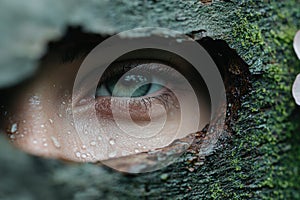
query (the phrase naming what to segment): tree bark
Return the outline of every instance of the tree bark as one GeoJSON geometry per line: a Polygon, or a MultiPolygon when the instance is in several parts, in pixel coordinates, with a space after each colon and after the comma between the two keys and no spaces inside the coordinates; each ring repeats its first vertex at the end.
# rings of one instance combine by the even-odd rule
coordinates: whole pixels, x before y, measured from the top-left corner
{"type": "MultiPolygon", "coordinates": [[[[300,1],[296,0],[269,2],[265,1],[216,1],[210,4],[203,4],[197,0],[181,1],[175,2],[170,0],[158,1],[142,1],[138,0],[124,1],[119,0],[111,2],[102,2],[92,1],[79,4],[63,1],[66,3],[54,3],[52,13],[38,13],[31,19],[36,31],[46,34],[51,26],[51,36],[34,33],[36,49],[28,53],[28,40],[16,33],[17,41],[20,41],[17,51],[10,50],[2,64],[0,70],[4,69],[4,64],[9,63],[17,69],[20,65],[16,55],[21,57],[31,70],[42,53],[45,42],[64,33],[62,27],[69,25],[81,25],[88,31],[98,33],[112,33],[143,26],[158,26],[187,33],[203,30],[212,38],[226,41],[231,48],[235,49],[241,58],[249,65],[251,89],[241,98],[239,110],[230,122],[231,136],[221,138],[213,153],[205,158],[203,162],[195,161],[196,153],[188,152],[172,165],[159,171],[136,175],[124,174],[91,164],[73,165],[28,156],[10,147],[2,140],[1,151],[11,155],[7,156],[1,153],[0,159],[4,164],[0,166],[1,172],[0,193],[0,198],[19,199],[26,197],[30,198],[61,199],[188,199],[300,199],[300,159],[299,110],[294,104],[291,93],[291,86],[296,75],[300,70],[300,63],[293,50],[292,42],[294,34],[300,27],[300,1]],[[54,13],[60,11],[61,19],[54,13]],[[47,21],[42,25],[38,25],[43,19],[47,21]],[[58,24],[50,23],[58,19],[58,24]],[[67,9],[71,13],[63,13],[67,9]]],[[[26,76],[30,73],[25,71],[22,75],[15,75],[14,79],[26,76]]],[[[6,34],[15,30],[8,27],[6,34]]],[[[45,0],[42,4],[49,5],[50,1],[45,0]]],[[[1,38],[0,44],[5,44],[1,38]]]]}

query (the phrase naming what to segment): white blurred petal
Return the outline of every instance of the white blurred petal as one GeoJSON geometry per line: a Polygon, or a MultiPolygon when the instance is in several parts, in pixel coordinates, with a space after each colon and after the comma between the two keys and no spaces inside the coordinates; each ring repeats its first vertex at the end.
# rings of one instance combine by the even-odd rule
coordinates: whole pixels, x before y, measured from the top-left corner
{"type": "Polygon", "coordinates": [[[292,93],[295,100],[298,105],[300,105],[300,74],[298,74],[292,88],[292,93]]]}
{"type": "Polygon", "coordinates": [[[298,57],[299,60],[300,58],[300,29],[296,34],[294,38],[294,44],[293,42],[294,49],[298,57]]]}

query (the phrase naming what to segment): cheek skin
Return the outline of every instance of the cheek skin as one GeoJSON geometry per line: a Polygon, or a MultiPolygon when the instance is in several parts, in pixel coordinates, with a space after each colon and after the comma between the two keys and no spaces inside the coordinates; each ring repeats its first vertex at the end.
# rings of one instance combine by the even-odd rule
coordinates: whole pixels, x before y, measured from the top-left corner
{"type": "MultiPolygon", "coordinates": [[[[168,120],[163,130],[158,133],[159,138],[136,139],[126,134],[118,128],[108,108],[111,102],[106,98],[98,99],[97,102],[89,101],[79,111],[80,120],[76,122],[77,128],[80,127],[80,132],[76,131],[72,113],[71,98],[74,80],[78,69],[81,63],[81,59],[68,64],[60,64],[52,60],[43,63],[43,68],[32,81],[20,90],[14,100],[11,112],[13,114],[7,124],[9,134],[12,141],[16,146],[28,153],[40,156],[55,158],[79,162],[93,162],[108,159],[114,157],[118,157],[159,148],[169,145],[173,140],[184,137],[188,134],[197,131],[193,128],[190,128],[190,124],[184,124],[184,133],[180,133],[174,139],[174,132],[180,124],[180,109],[171,106],[169,110],[173,113],[168,120]],[[102,130],[100,135],[98,128],[89,122],[89,116],[95,109],[98,110],[98,121],[102,130]]],[[[145,112],[143,106],[138,104],[129,105],[133,121],[140,125],[145,125],[149,120],[149,114],[145,112]]],[[[208,115],[205,116],[201,122],[201,129],[208,121],[208,115]]],[[[158,109],[153,115],[159,119],[161,113],[158,109]]],[[[189,113],[193,113],[193,104],[188,110],[189,113]]],[[[193,121],[193,114],[185,121],[193,121]]],[[[145,131],[144,135],[147,135],[147,131],[145,131]]]]}
{"type": "Polygon", "coordinates": [[[11,113],[14,113],[8,123],[8,127],[17,126],[17,130],[12,133],[11,137],[14,144],[21,149],[29,153],[40,156],[68,159],[73,159],[75,156],[68,153],[69,146],[81,146],[76,138],[69,136],[75,131],[70,120],[67,116],[67,111],[70,110],[70,96],[72,89],[73,81],[76,71],[76,66],[80,66],[80,63],[54,65],[53,62],[46,62],[43,67],[42,71],[37,73],[36,77],[20,91],[16,91],[19,93],[14,99],[11,113]]]}

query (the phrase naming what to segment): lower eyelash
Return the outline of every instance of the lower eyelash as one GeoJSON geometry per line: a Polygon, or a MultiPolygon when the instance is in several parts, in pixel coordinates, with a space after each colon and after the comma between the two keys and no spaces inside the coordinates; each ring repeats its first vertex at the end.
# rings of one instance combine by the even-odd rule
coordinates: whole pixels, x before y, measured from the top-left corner
{"type": "MultiPolygon", "coordinates": [[[[133,115],[139,118],[139,115],[143,115],[147,114],[151,107],[151,106],[155,100],[156,101],[163,106],[166,111],[167,112],[171,110],[173,108],[178,108],[178,103],[177,99],[173,93],[170,90],[164,89],[161,93],[155,96],[149,96],[137,98],[115,98],[114,103],[115,101],[114,106],[120,111],[124,110],[124,114],[127,108],[131,108],[130,111],[131,115],[133,115]],[[137,109],[132,109],[132,107],[136,108],[137,109]]],[[[98,114],[102,117],[109,118],[114,117],[112,116],[111,103],[111,98],[109,97],[101,97],[96,99],[96,109],[98,114]]]]}
{"type": "Polygon", "coordinates": [[[178,105],[177,99],[176,97],[171,91],[166,89],[164,92],[159,95],[154,97],[149,97],[157,100],[164,106],[165,110],[168,110],[172,108],[172,107],[176,107],[177,109],[178,105]]]}

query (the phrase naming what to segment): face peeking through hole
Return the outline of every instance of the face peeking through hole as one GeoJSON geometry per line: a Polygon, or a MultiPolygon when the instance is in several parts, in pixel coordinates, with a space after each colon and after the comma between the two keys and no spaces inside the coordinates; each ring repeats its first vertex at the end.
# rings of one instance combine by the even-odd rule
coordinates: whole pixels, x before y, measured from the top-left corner
{"type": "Polygon", "coordinates": [[[161,148],[167,146],[177,139],[182,138],[201,129],[209,122],[210,114],[210,102],[207,89],[200,75],[194,70],[192,65],[176,54],[166,51],[148,48],[132,51],[121,56],[106,66],[105,58],[97,57],[90,62],[84,55],[89,52],[99,42],[99,38],[81,41],[80,45],[76,45],[76,40],[71,42],[67,36],[67,40],[52,48],[41,60],[39,69],[34,77],[17,87],[15,94],[10,97],[7,118],[5,126],[11,141],[18,147],[26,152],[36,155],[80,162],[93,162],[126,156],[161,148]],[[88,65],[92,62],[94,66],[81,71],[83,65],[88,65]]]}

